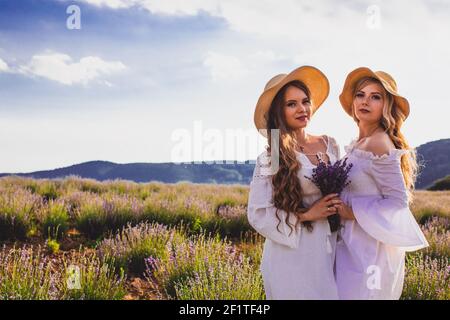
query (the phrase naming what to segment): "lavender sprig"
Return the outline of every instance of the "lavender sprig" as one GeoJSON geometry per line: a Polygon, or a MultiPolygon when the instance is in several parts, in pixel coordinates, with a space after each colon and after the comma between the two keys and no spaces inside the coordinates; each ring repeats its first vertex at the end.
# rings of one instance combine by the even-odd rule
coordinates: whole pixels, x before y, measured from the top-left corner
{"type": "MultiPolygon", "coordinates": [[[[324,197],[325,196],[334,193],[340,194],[351,182],[348,178],[348,175],[353,165],[351,163],[347,165],[347,158],[342,159],[337,161],[333,164],[325,162],[319,158],[319,162],[316,168],[313,169],[312,177],[305,177],[314,183],[318,187],[324,197]]],[[[337,231],[340,227],[340,217],[338,214],[334,214],[327,217],[332,232],[337,231]]]]}

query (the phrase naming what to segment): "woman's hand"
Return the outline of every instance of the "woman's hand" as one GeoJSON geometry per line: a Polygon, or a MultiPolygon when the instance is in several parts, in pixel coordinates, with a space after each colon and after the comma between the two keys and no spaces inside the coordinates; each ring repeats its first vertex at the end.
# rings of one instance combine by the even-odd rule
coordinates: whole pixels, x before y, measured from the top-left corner
{"type": "Polygon", "coordinates": [[[336,206],[342,204],[342,201],[338,198],[338,194],[330,194],[320,199],[313,204],[308,210],[308,211],[302,214],[297,214],[297,216],[301,222],[308,221],[313,221],[327,218],[329,216],[337,213],[336,206]]]}
{"type": "Polygon", "coordinates": [[[335,205],[337,212],[343,220],[356,220],[352,208],[348,206],[344,203],[341,200],[341,204],[335,205]]]}

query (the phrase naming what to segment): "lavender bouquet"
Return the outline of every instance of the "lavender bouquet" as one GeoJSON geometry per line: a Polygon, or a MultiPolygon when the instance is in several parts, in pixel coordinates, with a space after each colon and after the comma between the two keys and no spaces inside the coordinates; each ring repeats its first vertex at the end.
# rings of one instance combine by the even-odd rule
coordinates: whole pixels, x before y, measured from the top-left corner
{"type": "MultiPolygon", "coordinates": [[[[319,164],[313,170],[312,177],[305,177],[314,183],[320,190],[323,196],[334,193],[340,194],[345,187],[349,185],[351,181],[348,181],[348,174],[354,164],[347,164],[347,158],[337,161],[332,166],[330,162],[326,163],[321,159],[319,157],[319,164]]],[[[332,233],[340,229],[340,217],[338,214],[334,214],[327,217],[332,233]]]]}

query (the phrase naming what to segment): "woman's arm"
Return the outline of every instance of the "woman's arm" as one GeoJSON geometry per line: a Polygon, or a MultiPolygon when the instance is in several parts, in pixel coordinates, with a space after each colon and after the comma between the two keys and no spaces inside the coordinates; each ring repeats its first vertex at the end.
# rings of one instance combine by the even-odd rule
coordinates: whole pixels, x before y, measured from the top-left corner
{"type": "Polygon", "coordinates": [[[401,247],[406,251],[413,251],[428,246],[428,243],[410,210],[408,204],[408,200],[407,191],[403,177],[400,160],[402,155],[409,151],[393,149],[389,151],[389,154],[384,154],[380,156],[373,155],[368,171],[376,184],[380,194],[363,196],[356,196],[351,198],[351,206],[355,217],[359,225],[371,236],[379,241],[392,246],[401,247]]]}
{"type": "Polygon", "coordinates": [[[290,226],[286,223],[287,212],[278,209],[278,216],[280,220],[277,219],[276,214],[277,209],[272,202],[272,194],[273,190],[272,186],[271,175],[266,164],[268,163],[267,159],[268,155],[265,152],[259,156],[256,162],[252,180],[250,186],[247,214],[249,223],[255,230],[266,238],[283,245],[297,249],[301,231],[301,227],[298,223],[297,216],[290,213],[288,219],[290,226]]]}

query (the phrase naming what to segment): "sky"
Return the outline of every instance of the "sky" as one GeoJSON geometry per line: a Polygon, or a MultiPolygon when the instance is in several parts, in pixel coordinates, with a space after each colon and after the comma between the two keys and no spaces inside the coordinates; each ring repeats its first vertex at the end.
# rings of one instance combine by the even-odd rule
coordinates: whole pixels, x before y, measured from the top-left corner
{"type": "Polygon", "coordinates": [[[330,95],[313,118],[307,131],[312,134],[326,134],[336,138],[342,150],[359,132],[353,120],[344,113],[338,99],[348,72],[362,66],[390,73],[397,81],[399,92],[410,101],[411,113],[402,129],[412,148],[431,141],[450,137],[447,126],[450,112],[447,86],[450,68],[450,9],[446,0],[299,1],[294,0],[0,0],[0,172],[27,172],[57,168],[93,160],[102,160],[120,163],[143,162],[169,162],[254,159],[263,150],[265,142],[255,129],[253,119],[255,105],[267,81],[275,75],[289,72],[302,65],[312,65],[324,72],[330,81],[330,95]]]}

